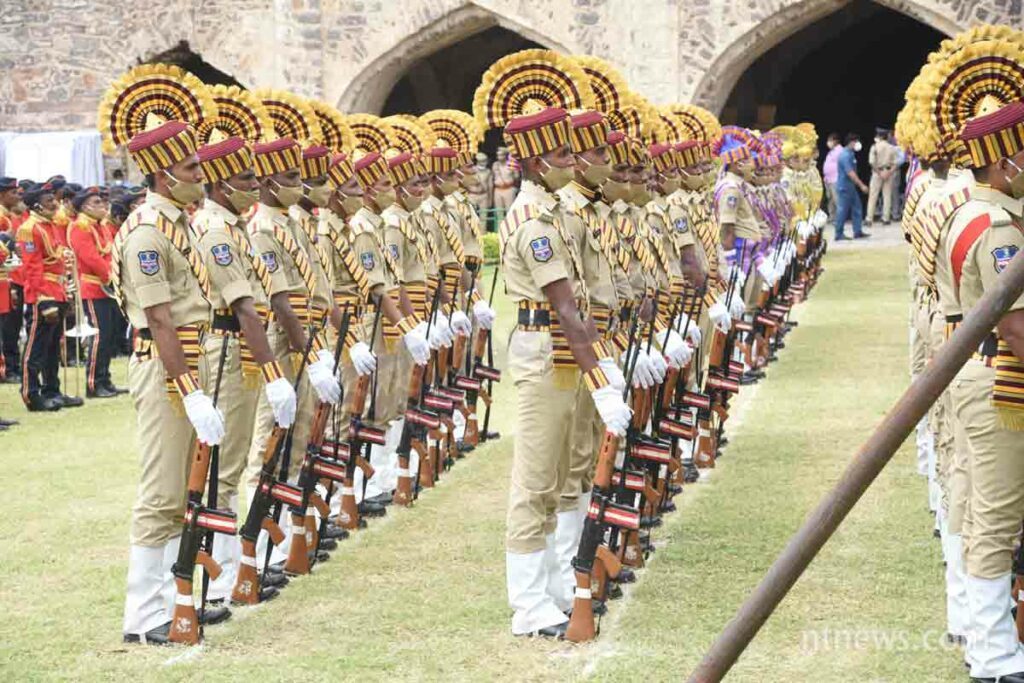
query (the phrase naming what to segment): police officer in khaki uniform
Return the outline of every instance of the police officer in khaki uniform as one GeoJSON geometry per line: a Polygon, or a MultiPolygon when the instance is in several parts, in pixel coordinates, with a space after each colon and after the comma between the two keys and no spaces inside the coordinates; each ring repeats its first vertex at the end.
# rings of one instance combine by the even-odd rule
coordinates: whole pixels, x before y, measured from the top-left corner
{"type": "MultiPolygon", "coordinates": [[[[967,594],[970,622],[966,653],[974,680],[1024,681],[1024,655],[1010,610],[1013,551],[1019,539],[1024,507],[1024,412],[1013,386],[1021,374],[1015,366],[1024,355],[1024,299],[1014,303],[972,359],[968,360],[951,386],[955,416],[966,438],[970,487],[968,494],[969,518],[963,530],[967,594]]],[[[969,190],[970,198],[948,217],[940,257],[949,268],[945,284],[957,297],[965,313],[994,285],[1000,273],[1024,245],[1024,233],[1020,228],[1024,219],[1024,137],[1019,132],[1024,124],[1024,103],[1017,102],[968,121],[959,136],[967,149],[977,185],[969,190]]]]}
{"type": "Polygon", "coordinates": [[[871,168],[871,174],[867,204],[865,225],[870,225],[874,218],[879,197],[883,198],[881,220],[883,225],[888,225],[892,217],[893,188],[897,184],[899,169],[897,163],[898,149],[888,141],[888,131],[883,128],[877,128],[874,142],[869,151],[869,164],[871,168]]]}
{"type": "Polygon", "coordinates": [[[517,193],[520,174],[510,163],[508,156],[508,149],[504,147],[497,147],[495,160],[491,166],[491,193],[496,223],[500,223],[508,211],[517,193]]]}
{"type": "Polygon", "coordinates": [[[492,186],[493,182],[491,169],[489,168],[487,155],[481,151],[474,155],[475,166],[472,178],[465,187],[470,201],[484,225],[486,230],[491,230],[488,226],[490,220],[492,200],[492,186]]]}
{"type": "MultiPolygon", "coordinates": [[[[224,419],[198,381],[200,341],[210,317],[208,272],[190,239],[190,230],[183,207],[203,198],[202,173],[196,154],[196,141],[188,124],[172,120],[155,129],[137,134],[128,145],[129,153],[145,174],[150,189],[143,204],[134,211],[120,228],[112,254],[112,283],[137,335],[129,365],[129,388],[138,419],[141,459],[141,477],[131,523],[131,549],[123,628],[125,642],[166,644],[175,593],[171,567],[177,558],[190,457],[196,439],[210,445],[219,444],[224,434],[224,419]]],[[[227,618],[227,609],[207,611],[207,622],[227,618]]]]}
{"type": "MultiPolygon", "coordinates": [[[[253,145],[253,155],[256,173],[260,183],[260,200],[249,221],[248,228],[252,241],[270,275],[271,287],[269,294],[274,319],[267,332],[270,345],[289,382],[295,384],[295,373],[301,365],[302,354],[310,347],[303,377],[299,378],[297,391],[298,405],[288,465],[288,479],[294,481],[298,474],[309,438],[312,416],[312,397],[305,397],[313,390],[321,401],[336,404],[340,398],[340,385],[336,377],[332,353],[323,345],[321,329],[327,311],[321,306],[315,309],[313,298],[321,286],[308,253],[298,241],[297,232],[302,229],[295,226],[288,214],[288,208],[298,203],[303,194],[301,176],[302,150],[291,138],[280,138],[272,142],[253,145]]],[[[262,466],[264,451],[274,424],[273,409],[262,395],[256,410],[254,433],[248,456],[247,479],[249,486],[255,486],[262,466]]],[[[281,545],[275,548],[271,561],[276,565],[287,558],[291,535],[305,533],[304,526],[292,524],[292,531],[281,545]]],[[[256,555],[260,561],[265,556],[260,547],[266,540],[262,534],[256,555]]]]}
{"type": "MultiPolygon", "coordinates": [[[[232,138],[200,148],[198,153],[207,185],[207,198],[193,219],[193,228],[198,238],[198,247],[210,277],[211,302],[214,312],[211,329],[203,343],[204,354],[200,366],[200,374],[206,393],[219,396],[219,405],[225,421],[225,436],[220,449],[216,507],[240,512],[237,493],[249,450],[257,404],[262,389],[279,427],[286,428],[292,424],[296,410],[295,394],[269,344],[266,329],[270,311],[267,293],[271,288],[271,275],[251,244],[242,216],[259,200],[258,187],[249,150],[242,138],[232,138]],[[223,366],[220,361],[222,347],[226,349],[223,366]]],[[[222,572],[210,585],[209,599],[215,604],[228,598],[234,585],[241,549],[237,536],[217,534],[214,539],[213,557],[221,566],[222,572]]],[[[276,595],[274,583],[279,575],[268,575],[262,600],[276,595]]]]}

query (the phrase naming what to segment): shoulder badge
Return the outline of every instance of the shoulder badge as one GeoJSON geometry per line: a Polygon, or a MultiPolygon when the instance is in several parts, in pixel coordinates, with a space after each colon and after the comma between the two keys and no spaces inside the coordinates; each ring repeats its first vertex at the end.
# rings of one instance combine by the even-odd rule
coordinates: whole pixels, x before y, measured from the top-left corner
{"type": "Polygon", "coordinates": [[[211,247],[211,252],[217,264],[225,267],[230,265],[233,260],[232,252],[228,244],[224,243],[220,243],[211,247]]]}
{"type": "Polygon", "coordinates": [[[530,246],[535,260],[542,263],[550,261],[553,255],[553,251],[549,237],[541,237],[531,241],[530,246]]]}
{"type": "Polygon", "coordinates": [[[260,253],[261,259],[269,272],[272,273],[277,271],[279,267],[275,252],[270,251],[260,253]]]}
{"type": "Polygon", "coordinates": [[[1018,246],[1014,245],[1005,245],[997,248],[992,251],[992,255],[994,260],[994,267],[996,272],[1000,273],[1007,267],[1014,256],[1019,250],[1018,246]]]}
{"type": "Polygon", "coordinates": [[[143,250],[138,253],[140,270],[143,274],[151,276],[159,272],[159,255],[157,251],[153,250],[143,250]]]}
{"type": "Polygon", "coordinates": [[[36,247],[35,243],[33,239],[28,239],[22,242],[22,246],[23,250],[27,253],[33,253],[36,251],[36,247]]]}
{"type": "Polygon", "coordinates": [[[375,265],[375,260],[374,253],[371,251],[361,252],[360,258],[362,266],[365,270],[370,271],[374,269],[375,265]]]}
{"type": "Polygon", "coordinates": [[[689,231],[689,224],[687,219],[685,216],[681,216],[674,221],[674,225],[675,229],[678,233],[685,233],[689,231]]]}
{"type": "Polygon", "coordinates": [[[738,204],[738,196],[732,193],[727,199],[727,204],[729,208],[736,208],[738,204]]]}
{"type": "Polygon", "coordinates": [[[394,243],[389,243],[388,247],[392,258],[397,261],[399,258],[399,250],[398,245],[394,243]]]}

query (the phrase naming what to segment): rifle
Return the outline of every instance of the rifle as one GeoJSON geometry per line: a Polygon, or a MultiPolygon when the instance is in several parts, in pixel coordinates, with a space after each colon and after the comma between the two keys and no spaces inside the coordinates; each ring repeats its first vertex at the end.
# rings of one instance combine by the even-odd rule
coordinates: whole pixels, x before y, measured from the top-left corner
{"type": "MultiPolygon", "coordinates": [[[[320,514],[324,528],[330,513],[329,505],[315,491],[320,472],[329,477],[330,467],[317,467],[321,465],[330,465],[329,461],[321,464],[320,450],[323,443],[327,422],[333,407],[329,403],[318,401],[305,454],[298,478],[298,486],[302,492],[300,504],[290,507],[292,535],[288,556],[284,568],[287,573],[295,575],[308,574],[311,568],[309,548],[314,547],[314,556],[319,547],[319,539],[323,529],[316,529],[315,516],[310,514],[310,505],[320,514]]],[[[348,303],[345,303],[338,335],[333,354],[334,371],[337,372],[349,325],[348,303]]]]}
{"type": "MultiPolygon", "coordinates": [[[[429,453],[423,443],[426,436],[426,428],[437,429],[440,425],[440,420],[437,415],[421,409],[423,383],[426,366],[413,364],[407,395],[407,404],[401,437],[396,452],[398,459],[398,477],[393,502],[406,507],[411,506],[414,496],[412,483],[413,477],[409,470],[411,450],[415,447],[420,456],[418,461],[421,468],[429,453]]],[[[428,338],[435,318],[440,296],[440,287],[434,290],[428,317],[426,334],[428,338]]]]}
{"type": "MultiPolygon", "coordinates": [[[[566,639],[572,642],[585,642],[594,638],[597,631],[595,624],[592,597],[592,574],[597,570],[598,582],[601,587],[607,578],[616,578],[621,570],[621,563],[614,553],[602,543],[609,522],[632,527],[630,511],[612,502],[612,483],[616,456],[619,449],[620,437],[606,430],[598,453],[595,476],[591,492],[591,499],[577,552],[573,560],[576,582],[573,607],[566,633],[566,639]]],[[[635,342],[639,318],[638,314],[632,324],[626,359],[627,372],[623,397],[624,401],[629,397],[633,373],[640,348],[635,342]]],[[[635,524],[639,527],[639,513],[635,514],[635,524]]],[[[625,481],[626,477],[622,476],[620,480],[625,481]]]]}
{"type": "MultiPolygon", "coordinates": [[[[479,350],[481,342],[478,336],[477,344],[474,350],[474,375],[487,380],[487,390],[480,392],[485,404],[485,412],[482,432],[478,441],[486,441],[491,438],[497,438],[501,436],[495,433],[492,437],[489,428],[493,390],[493,383],[500,380],[500,371],[495,368],[493,359],[492,330],[486,330],[486,339],[487,365],[481,363],[483,354],[479,350]]],[[[492,282],[488,297],[488,305],[493,307],[493,301],[499,269],[496,265],[492,277],[492,282]]]]}
{"type": "MultiPolygon", "coordinates": [[[[207,505],[203,505],[203,495],[207,488],[207,478],[212,460],[216,463],[219,446],[211,447],[198,441],[194,443],[188,484],[187,505],[177,559],[172,566],[177,591],[168,640],[172,642],[193,645],[198,644],[203,637],[201,623],[197,617],[193,599],[193,581],[196,563],[204,568],[201,614],[205,614],[205,604],[210,576],[215,579],[221,574],[221,567],[212,557],[213,533],[218,532],[232,535],[236,533],[236,516],[233,511],[216,509],[216,469],[210,479],[210,495],[207,499],[207,505]]],[[[227,354],[228,338],[225,334],[222,343],[214,391],[213,406],[216,407],[227,354]]]]}
{"type": "Polygon", "coordinates": [[[1019,641],[1024,642],[1024,539],[1021,539],[1015,554],[1014,563],[1014,582],[1012,595],[1015,601],[1017,607],[1016,612],[1016,627],[1019,641]]]}
{"type": "MultiPolygon", "coordinates": [[[[252,605],[260,601],[262,584],[266,573],[273,546],[282,544],[286,538],[276,521],[284,504],[298,504],[301,500],[301,492],[298,488],[276,478],[275,473],[278,460],[289,443],[287,435],[294,428],[294,424],[286,429],[275,424],[264,450],[263,461],[256,489],[249,507],[246,520],[240,531],[241,547],[242,551],[236,583],[232,592],[232,602],[252,605]],[[269,534],[262,578],[257,572],[256,549],[259,535],[264,530],[269,534]],[[275,508],[271,515],[271,505],[275,508]]],[[[293,389],[297,392],[314,340],[311,334],[308,340],[293,382],[293,389]]]]}
{"type": "MultiPolygon", "coordinates": [[[[365,524],[360,515],[355,499],[354,484],[355,468],[359,467],[364,473],[364,492],[366,481],[374,475],[374,468],[361,454],[364,443],[368,445],[374,443],[381,445],[385,443],[384,431],[363,424],[363,417],[366,399],[370,386],[370,376],[358,376],[349,404],[348,451],[342,489],[341,509],[339,515],[339,526],[351,530],[362,528],[365,524]]],[[[375,300],[375,311],[370,337],[370,351],[374,347],[381,318],[383,297],[388,295],[383,293],[375,300]]]]}

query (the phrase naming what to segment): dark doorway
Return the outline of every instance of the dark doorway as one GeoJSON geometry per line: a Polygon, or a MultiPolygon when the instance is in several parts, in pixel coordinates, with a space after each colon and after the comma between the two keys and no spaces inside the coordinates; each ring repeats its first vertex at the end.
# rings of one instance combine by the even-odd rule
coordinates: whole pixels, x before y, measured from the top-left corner
{"type": "MultiPolygon", "coordinates": [[[[503,56],[518,51],[542,46],[516,33],[497,26],[493,26],[415,62],[396,84],[384,103],[382,116],[404,113],[418,115],[433,109],[448,108],[471,112],[473,96],[483,74],[489,66],[503,56]]],[[[492,159],[501,138],[501,130],[492,130],[487,133],[482,148],[492,159]]]]}
{"type": "Polygon", "coordinates": [[[187,41],[183,40],[169,49],[151,56],[145,60],[139,59],[138,64],[169,64],[177,66],[192,74],[208,85],[233,85],[245,89],[243,85],[232,76],[218,69],[204,60],[199,54],[192,51],[187,41]]]}
{"type": "Polygon", "coordinates": [[[730,96],[722,115],[723,122],[765,128],[782,123],[813,122],[819,134],[823,155],[825,138],[829,132],[858,132],[864,144],[861,171],[865,171],[867,150],[877,125],[892,129],[897,113],[903,105],[905,90],[933,51],[945,37],[942,33],[906,15],[866,0],[855,0],[842,9],[800,30],[761,56],[741,77],[730,96]]]}

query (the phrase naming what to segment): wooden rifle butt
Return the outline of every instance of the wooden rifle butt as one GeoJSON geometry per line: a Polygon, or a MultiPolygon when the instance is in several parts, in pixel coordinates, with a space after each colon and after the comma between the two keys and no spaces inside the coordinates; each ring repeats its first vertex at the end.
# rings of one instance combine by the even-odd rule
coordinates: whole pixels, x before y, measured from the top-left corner
{"type": "Polygon", "coordinates": [[[452,349],[452,364],[457,368],[465,356],[465,350],[468,338],[465,336],[460,334],[456,334],[452,349]]]}
{"type": "Polygon", "coordinates": [[[589,573],[577,571],[575,573],[577,586],[571,615],[565,636],[568,641],[578,643],[591,641],[597,635],[591,593],[591,577],[589,573]]]}
{"type": "MultiPolygon", "coordinates": [[[[308,555],[312,556],[319,547],[319,530],[316,515],[309,509],[304,519],[305,534],[307,541],[307,546],[309,550],[308,555]]],[[[312,559],[310,559],[310,566],[312,569],[312,559]]]]}
{"type": "Polygon", "coordinates": [[[470,412],[466,419],[466,425],[463,437],[463,442],[476,447],[479,443],[479,429],[477,417],[475,412],[470,412]]]}
{"type": "Polygon", "coordinates": [[[1024,588],[1024,576],[1018,575],[1014,579],[1013,592],[1014,599],[1017,606],[1016,615],[1016,626],[1019,642],[1024,642],[1024,600],[1021,599],[1024,588]]]}
{"type": "Polygon", "coordinates": [[[489,331],[480,327],[477,332],[474,342],[473,351],[473,357],[476,359],[481,359],[485,352],[489,331]]]}
{"type": "Polygon", "coordinates": [[[189,645],[195,645],[199,643],[199,626],[193,599],[193,585],[191,580],[176,577],[175,581],[177,593],[170,626],[169,637],[170,642],[189,645]]]}
{"type": "Polygon", "coordinates": [[[434,484],[433,455],[428,447],[420,441],[414,441],[413,446],[419,454],[419,484],[421,488],[432,488],[434,484]]]}
{"type": "MultiPolygon", "coordinates": [[[[358,530],[360,522],[360,517],[357,504],[355,498],[354,490],[353,492],[343,492],[341,500],[340,511],[338,517],[338,525],[343,528],[349,530],[358,530]]],[[[352,491],[352,482],[346,481],[342,491],[352,491]]]]}
{"type": "Polygon", "coordinates": [[[239,564],[236,580],[231,597],[232,602],[250,605],[258,604],[261,586],[259,575],[256,569],[256,543],[242,539],[241,544],[241,560],[239,564]]]}
{"type": "Polygon", "coordinates": [[[712,367],[718,367],[723,364],[727,335],[723,333],[716,327],[713,333],[709,354],[709,365],[712,367]]]}
{"type": "Polygon", "coordinates": [[[304,575],[310,573],[309,550],[305,520],[305,515],[297,515],[293,513],[291,517],[291,538],[288,556],[285,563],[284,569],[287,573],[295,575],[304,575]]]}
{"type": "Polygon", "coordinates": [[[602,544],[597,547],[596,556],[597,561],[595,567],[600,566],[607,577],[611,579],[616,579],[619,575],[622,569],[622,565],[617,555],[606,546],[602,544]]]}
{"type": "MultiPolygon", "coordinates": [[[[398,474],[397,481],[393,501],[397,505],[405,507],[410,507],[413,501],[412,492],[412,476],[409,474],[398,474]]],[[[407,471],[408,469],[408,460],[407,458],[404,466],[400,463],[399,467],[407,471]]]]}
{"type": "Polygon", "coordinates": [[[671,408],[676,391],[676,387],[681,375],[680,371],[670,367],[667,372],[663,387],[661,405],[660,407],[663,412],[667,411],[671,408]]]}
{"type": "MultiPolygon", "coordinates": [[[[275,545],[279,545],[284,542],[285,538],[284,533],[276,522],[268,516],[262,520],[261,528],[268,532],[269,540],[275,545]]],[[[243,539],[243,545],[245,542],[243,539]]]]}

